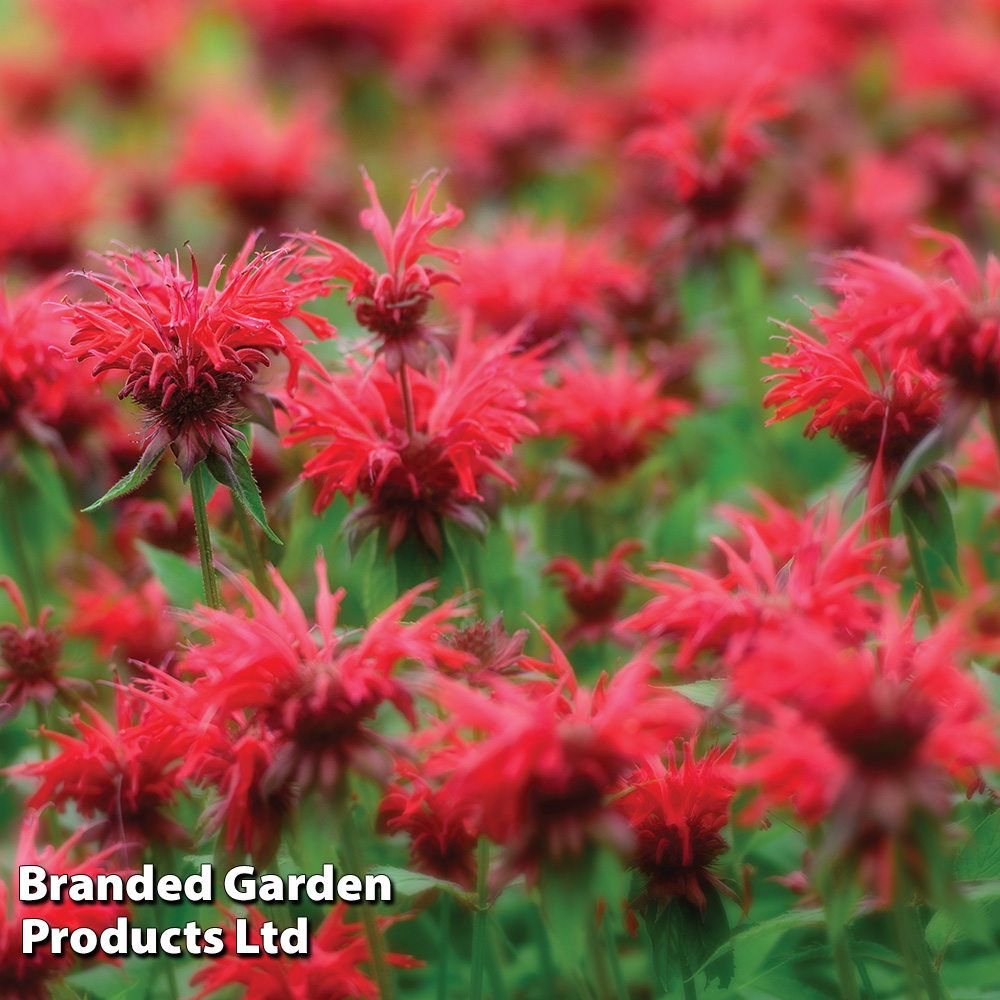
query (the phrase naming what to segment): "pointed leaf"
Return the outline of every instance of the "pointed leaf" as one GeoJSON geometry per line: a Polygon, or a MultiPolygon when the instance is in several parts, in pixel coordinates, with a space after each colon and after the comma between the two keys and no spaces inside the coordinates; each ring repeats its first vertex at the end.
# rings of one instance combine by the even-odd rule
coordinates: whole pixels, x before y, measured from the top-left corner
{"type": "Polygon", "coordinates": [[[387,876],[392,884],[394,892],[402,895],[413,896],[432,889],[438,889],[448,893],[462,902],[471,906],[477,902],[476,893],[464,889],[456,883],[425,874],[391,866],[378,866],[370,869],[368,873],[373,875],[382,874],[387,876]]]}
{"type": "Polygon", "coordinates": [[[204,600],[203,583],[199,564],[192,563],[176,552],[157,548],[138,539],[136,544],[146,559],[153,573],[165,591],[172,605],[182,608],[189,608],[204,600]]]}
{"type": "Polygon", "coordinates": [[[903,512],[929,546],[942,560],[958,579],[960,575],[957,558],[957,541],[951,507],[943,491],[935,484],[925,480],[922,498],[913,488],[908,490],[899,498],[903,512]]]}
{"type": "Polygon", "coordinates": [[[209,471],[219,483],[228,487],[233,495],[273,541],[282,544],[281,540],[267,524],[264,506],[248,460],[241,450],[233,448],[231,461],[227,462],[223,457],[214,452],[209,455],[205,462],[209,471]]]}
{"type": "Polygon", "coordinates": [[[947,453],[947,443],[943,426],[938,426],[925,436],[907,456],[895,478],[892,489],[887,498],[892,503],[905,493],[919,473],[930,465],[944,458],[947,453]]]}
{"type": "Polygon", "coordinates": [[[165,453],[166,447],[157,452],[147,461],[144,454],[136,467],[111,488],[104,496],[84,509],[83,512],[90,512],[119,497],[129,493],[140,487],[149,477],[165,453]]]}

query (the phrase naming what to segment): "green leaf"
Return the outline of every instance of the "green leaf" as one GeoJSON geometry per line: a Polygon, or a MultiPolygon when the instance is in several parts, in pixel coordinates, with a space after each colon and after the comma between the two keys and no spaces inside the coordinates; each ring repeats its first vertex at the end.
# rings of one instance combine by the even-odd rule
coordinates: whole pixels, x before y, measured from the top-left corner
{"type": "Polygon", "coordinates": [[[592,849],[576,863],[543,864],[539,879],[542,915],[546,926],[554,960],[563,971],[569,972],[579,968],[581,956],[586,954],[589,928],[596,922],[596,903],[592,890],[597,851],[592,849]]]}
{"type": "Polygon", "coordinates": [[[146,559],[154,575],[163,587],[171,603],[176,607],[189,608],[195,604],[204,600],[203,582],[199,565],[191,563],[178,553],[157,548],[140,540],[135,543],[146,559]]]}
{"type": "Polygon", "coordinates": [[[396,560],[384,556],[384,535],[381,531],[376,534],[369,535],[363,546],[368,548],[367,571],[364,576],[361,592],[361,601],[364,612],[369,620],[389,606],[399,595],[396,560]]]}
{"type": "Polygon", "coordinates": [[[719,679],[705,679],[674,686],[673,690],[682,695],[700,707],[710,708],[718,702],[722,683],[719,679]]]}
{"type": "Polygon", "coordinates": [[[955,878],[962,881],[994,880],[1000,878],[1000,810],[994,812],[978,825],[974,831],[970,842],[964,846],[957,856],[955,866],[955,878]]]}
{"type": "Polygon", "coordinates": [[[924,480],[922,497],[912,488],[903,493],[900,499],[903,512],[929,546],[951,570],[956,578],[960,577],[957,556],[957,541],[951,507],[943,491],[935,484],[924,480]]]}
{"type": "Polygon", "coordinates": [[[947,452],[947,444],[943,427],[938,426],[925,436],[907,456],[893,482],[892,488],[887,498],[890,502],[894,502],[906,492],[923,469],[944,458],[947,452]]]}
{"type": "Polygon", "coordinates": [[[264,506],[248,460],[241,450],[235,447],[232,451],[232,461],[228,462],[215,452],[210,453],[205,463],[210,473],[219,483],[228,487],[233,495],[244,507],[270,538],[278,544],[282,544],[281,540],[267,524],[264,506]]]}
{"type": "Polygon", "coordinates": [[[369,873],[374,875],[381,874],[386,875],[392,884],[394,892],[407,896],[413,896],[429,890],[436,889],[446,892],[467,905],[476,904],[476,893],[466,890],[456,883],[424,874],[390,866],[378,866],[369,869],[369,873]]]}
{"type": "Polygon", "coordinates": [[[147,462],[145,453],[134,469],[119,481],[100,499],[83,509],[83,512],[90,512],[109,502],[133,491],[141,486],[149,477],[165,453],[166,447],[156,452],[147,462]]]}

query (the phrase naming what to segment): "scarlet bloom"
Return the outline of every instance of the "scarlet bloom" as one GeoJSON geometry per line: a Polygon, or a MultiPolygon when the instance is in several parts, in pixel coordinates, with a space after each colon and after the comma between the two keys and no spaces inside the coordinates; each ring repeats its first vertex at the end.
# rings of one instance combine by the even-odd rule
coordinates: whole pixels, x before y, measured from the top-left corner
{"type": "Polygon", "coordinates": [[[403,392],[382,361],[364,376],[356,364],[352,373],[327,380],[311,379],[310,391],[298,395],[291,404],[295,419],[285,442],[309,441],[322,449],[304,465],[303,478],[316,480],[319,488],[314,510],[325,510],[339,491],[351,501],[360,492],[367,500],[344,520],[354,548],[371,531],[384,526],[390,553],[411,533],[439,557],[443,548],[442,519],[454,520],[473,531],[485,533],[484,487],[489,478],[513,485],[514,479],[499,463],[523,437],[536,431],[527,414],[526,390],[539,380],[538,358],[529,352],[514,354],[517,333],[495,341],[474,343],[466,325],[451,365],[440,359],[427,377],[415,373],[411,379],[413,407],[412,432],[407,429],[403,392]]]}
{"type": "Polygon", "coordinates": [[[630,365],[626,350],[615,351],[610,369],[597,365],[580,352],[575,357],[575,363],[559,362],[553,366],[560,382],[541,392],[535,404],[535,411],[542,435],[550,437],[566,436],[570,441],[569,456],[586,466],[598,479],[614,481],[628,474],[648,456],[656,439],[671,432],[677,417],[691,409],[686,401],[663,394],[660,379],[655,375],[642,375],[630,365]]]}
{"type": "Polygon", "coordinates": [[[52,607],[45,607],[41,612],[35,625],[31,624],[21,591],[10,577],[0,577],[0,589],[4,589],[20,616],[20,626],[10,623],[0,624],[0,723],[8,721],[19,714],[30,699],[45,708],[56,698],[71,701],[74,695],[90,687],[86,682],[63,676],[61,659],[63,640],[63,629],[49,627],[47,623],[52,611],[52,607]]]}
{"type": "Polygon", "coordinates": [[[362,226],[371,231],[386,261],[386,271],[381,274],[342,245],[313,234],[304,238],[319,251],[319,256],[309,257],[309,274],[330,281],[347,281],[347,302],[356,302],[355,313],[359,324],[374,334],[375,355],[385,355],[385,366],[390,375],[396,375],[404,364],[421,372],[425,371],[428,363],[428,330],[424,321],[436,284],[457,281],[455,273],[419,263],[422,257],[429,256],[456,265],[462,256],[457,249],[432,243],[431,238],[439,229],[457,226],[464,214],[449,203],[441,214],[430,207],[443,177],[432,174],[423,200],[418,203],[417,184],[412,185],[410,197],[394,230],[378,199],[374,184],[366,174],[362,180],[373,206],[360,214],[362,226]]]}
{"type": "Polygon", "coordinates": [[[438,665],[444,672],[463,679],[469,684],[488,687],[494,676],[512,674],[518,670],[522,662],[522,653],[529,634],[528,629],[518,629],[511,635],[505,629],[502,613],[488,623],[480,619],[457,627],[445,640],[446,644],[469,657],[469,661],[451,669],[445,664],[438,665]]]}
{"type": "Polygon", "coordinates": [[[71,802],[83,818],[104,820],[101,830],[103,842],[189,844],[190,839],[185,829],[169,815],[182,789],[182,765],[191,745],[181,732],[164,732],[142,708],[138,699],[118,690],[114,726],[90,705],[82,706],[89,722],[76,715],[72,720],[81,738],[43,729],[43,734],[61,747],[59,754],[48,760],[29,763],[8,770],[12,775],[39,779],[38,787],[28,800],[28,808],[39,808],[52,801],[60,812],[71,802]]]}
{"type": "Polygon", "coordinates": [[[648,759],[625,780],[623,793],[616,801],[616,806],[627,819],[637,838],[637,847],[633,857],[634,868],[645,878],[644,889],[629,905],[641,911],[651,904],[661,905],[675,898],[684,899],[705,915],[708,890],[732,894],[713,868],[714,863],[729,847],[721,832],[729,821],[731,802],[737,786],[737,774],[732,762],[737,744],[732,743],[724,750],[716,746],[701,758],[696,758],[693,742],[684,742],[682,761],[678,764],[674,745],[669,746],[666,766],[658,756],[648,759]]]}
{"type": "Polygon", "coordinates": [[[602,841],[626,852],[633,841],[621,815],[607,804],[619,781],[646,756],[660,754],[675,737],[691,731],[698,722],[698,709],[670,689],[651,682],[659,670],[644,653],[618,670],[611,680],[604,673],[593,690],[579,686],[567,659],[549,639],[557,677],[519,686],[497,679],[488,698],[455,682],[439,680],[433,695],[453,716],[454,724],[486,734],[448,759],[454,767],[447,784],[450,796],[470,807],[475,827],[508,850],[508,865],[534,878],[543,859],[557,862],[580,854],[590,841],[602,841]]]}
{"type": "Polygon", "coordinates": [[[86,224],[95,217],[97,210],[96,190],[97,172],[84,152],[69,137],[57,132],[36,131],[19,133],[0,128],[0,264],[21,263],[44,275],[66,265],[76,250],[77,240],[86,224]]]}
{"type": "Polygon", "coordinates": [[[589,575],[577,561],[567,556],[556,557],[542,569],[543,574],[553,574],[561,578],[566,600],[576,617],[576,622],[567,632],[565,641],[572,643],[580,639],[590,643],[606,635],[617,622],[617,613],[624,598],[632,572],[626,560],[628,556],[643,549],[643,543],[633,540],[627,540],[614,546],[606,559],[595,559],[589,575]]]}
{"type": "MultiPolygon", "coordinates": [[[[873,345],[852,347],[851,337],[833,332],[821,340],[787,325],[789,353],[769,355],[761,360],[780,372],[764,380],[778,383],[765,394],[764,406],[776,409],[768,425],[800,413],[812,411],[804,433],[811,438],[823,429],[866,463],[863,483],[868,489],[868,507],[870,511],[882,503],[901,466],[916,445],[941,422],[945,387],[941,378],[918,362],[912,350],[901,351],[890,364],[873,345]]],[[[887,534],[889,510],[885,510],[882,527],[887,534]]]]}
{"type": "Polygon", "coordinates": [[[865,593],[885,594],[894,585],[877,571],[875,557],[882,544],[880,540],[858,543],[865,521],[861,519],[842,533],[840,521],[832,507],[815,508],[803,519],[791,559],[776,558],[749,521],[740,525],[748,555],[743,557],[731,543],[717,537],[712,540],[725,557],[728,570],[723,577],[678,565],[662,563],[650,567],[669,573],[671,578],[640,578],[640,582],[658,595],[620,626],[653,639],[673,640],[679,643],[674,665],[679,670],[688,669],[702,652],[718,653],[726,664],[738,662],[763,634],[780,633],[789,621],[802,617],[821,624],[846,644],[861,643],[880,619],[880,604],[865,593]]]}
{"type": "Polygon", "coordinates": [[[253,383],[272,355],[283,355],[289,363],[288,384],[294,390],[301,365],[318,366],[285,323],[292,318],[303,321],[319,338],[333,333],[327,322],[305,312],[302,305],[322,292],[322,283],[312,280],[291,280],[299,271],[305,248],[291,243],[251,258],[254,236],[250,237],[229,269],[220,289],[224,263],[218,263],[206,287],[199,286],[197,267],[192,256],[192,277],[184,277],[177,262],[149,252],[107,254],[108,276],[87,273],[86,277],[107,296],[103,303],[79,301],[66,309],[76,328],[67,357],[98,359],[93,372],[120,371],[128,373],[120,398],[131,396],[146,412],[148,439],[142,463],[145,468],[170,445],[186,480],[198,463],[212,454],[231,462],[233,446],[243,438],[235,425],[250,415],[265,423],[272,420],[269,402],[253,383]]]}
{"type": "Polygon", "coordinates": [[[71,610],[65,626],[71,635],[88,638],[94,641],[99,656],[109,658],[116,654],[125,661],[162,666],[174,652],[180,639],[178,623],[166,612],[171,603],[157,577],[149,576],[140,582],[131,582],[95,560],[88,567],[86,581],[70,588],[71,610]]]}
{"type": "MultiPolygon", "coordinates": [[[[50,1000],[50,987],[70,971],[76,956],[67,948],[59,955],[53,954],[48,944],[36,945],[33,955],[24,955],[22,921],[29,918],[41,919],[51,926],[67,927],[72,931],[86,926],[98,933],[114,925],[118,917],[127,915],[127,907],[116,903],[79,903],[64,899],[58,902],[47,901],[26,905],[16,895],[9,901],[7,884],[0,879],[0,996],[6,1000],[50,1000]]],[[[76,864],[69,858],[83,836],[81,831],[66,840],[60,848],[45,847],[40,851],[36,848],[39,820],[38,814],[32,811],[25,816],[11,871],[18,872],[21,866],[38,865],[50,872],[68,875],[72,879],[76,874],[94,878],[98,872],[113,871],[105,862],[118,848],[112,847],[76,864]]]]}
{"type": "Polygon", "coordinates": [[[262,777],[261,789],[266,795],[293,781],[304,787],[316,784],[329,791],[338,788],[348,768],[384,784],[391,764],[385,751],[391,742],[370,725],[379,707],[389,702],[412,726],[416,723],[411,685],[396,669],[409,660],[431,665],[440,659],[455,664],[465,657],[441,642],[457,609],[450,601],[412,621],[403,621],[430,584],[408,592],[376,618],[363,633],[338,634],[337,614],[344,591],[330,592],[324,559],[317,559],[316,629],[311,629],[296,599],[276,571],[271,575],[280,599],[276,608],[245,580],[237,584],[253,610],[253,616],[203,608],[190,619],[209,636],[211,642],[191,648],[183,667],[197,676],[192,689],[197,717],[243,733],[251,723],[274,735],[273,758],[262,777]]]}
{"type": "Polygon", "coordinates": [[[948,378],[958,392],[976,399],[1000,400],[1000,309],[996,308],[1000,292],[1000,263],[990,254],[982,271],[967,248],[956,236],[933,230],[921,230],[921,234],[944,245],[928,275],[918,273],[892,261],[859,251],[842,253],[832,262],[838,273],[828,282],[840,299],[832,315],[819,317],[821,329],[850,337],[853,342],[873,345],[895,359],[905,348],[913,349],[919,362],[948,378]]]}
{"type": "Polygon", "coordinates": [[[454,800],[447,785],[435,787],[412,765],[401,761],[396,778],[387,788],[380,805],[378,823],[391,833],[404,833],[410,836],[410,864],[417,870],[458,884],[468,889],[475,885],[476,875],[475,852],[477,833],[471,821],[469,804],[454,800]]]}
{"type": "Polygon", "coordinates": [[[263,111],[261,98],[219,101],[202,105],[187,125],[174,171],[178,182],[209,185],[249,225],[268,225],[278,219],[291,201],[308,193],[317,180],[326,143],[318,107],[307,103],[294,108],[280,123],[263,111]]]}
{"type": "MultiPolygon", "coordinates": [[[[262,956],[254,958],[235,954],[235,940],[228,942],[227,955],[215,960],[192,976],[191,985],[203,987],[194,1000],[201,1000],[223,990],[230,991],[232,987],[244,986],[244,1000],[288,1000],[299,997],[315,1000],[378,1000],[379,995],[376,983],[360,970],[359,966],[370,961],[369,947],[361,924],[344,922],[350,907],[340,903],[330,911],[318,929],[310,935],[309,956],[262,956]]],[[[246,913],[250,925],[249,942],[260,947],[264,916],[251,907],[246,913]]],[[[385,959],[398,968],[414,968],[421,963],[409,956],[391,953],[385,959]]],[[[383,929],[401,918],[391,917],[376,920],[383,929]]]]}
{"type": "Polygon", "coordinates": [[[640,278],[636,269],[614,258],[605,238],[581,239],[554,225],[535,231],[526,222],[516,222],[499,231],[489,242],[473,243],[465,250],[460,271],[461,285],[446,291],[446,298],[457,306],[470,308],[480,327],[491,333],[521,327],[523,345],[547,344],[550,348],[578,336],[583,328],[594,324],[608,329],[611,297],[627,298],[637,293],[640,278]]]}
{"type": "Polygon", "coordinates": [[[750,818],[772,808],[789,807],[810,826],[827,823],[827,854],[845,856],[859,866],[863,878],[887,904],[893,897],[899,850],[921,886],[928,858],[915,824],[929,817],[937,830],[950,811],[956,783],[970,792],[981,785],[981,769],[1000,764],[1000,748],[994,716],[976,682],[957,665],[968,625],[959,613],[947,620],[924,641],[914,641],[911,620],[901,623],[887,616],[877,648],[845,648],[822,629],[804,623],[782,636],[763,635],[753,652],[733,668],[732,686],[745,708],[746,723],[741,742],[751,760],[743,779],[758,790],[750,818]]]}

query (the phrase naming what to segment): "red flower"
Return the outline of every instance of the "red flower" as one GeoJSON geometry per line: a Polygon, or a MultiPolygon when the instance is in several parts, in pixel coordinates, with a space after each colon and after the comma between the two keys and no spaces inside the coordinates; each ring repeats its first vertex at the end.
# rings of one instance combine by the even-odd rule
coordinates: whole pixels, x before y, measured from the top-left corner
{"type": "Polygon", "coordinates": [[[930,816],[937,826],[950,812],[955,782],[971,791],[981,784],[981,768],[1000,764],[1000,748],[994,716],[976,682],[955,664],[967,626],[960,613],[945,621],[928,639],[914,642],[911,623],[885,618],[879,647],[846,649],[821,629],[804,623],[783,635],[762,635],[755,649],[733,669],[732,687],[745,706],[746,727],[741,742],[751,760],[744,780],[759,789],[750,815],[755,818],[770,808],[790,806],[810,827],[828,820],[828,852],[852,857],[885,903],[893,898],[896,845],[905,845],[911,864],[923,865],[914,824],[920,816],[930,816]]]}
{"type": "MultiPolygon", "coordinates": [[[[360,924],[346,924],[345,918],[350,909],[344,904],[338,904],[328,914],[319,928],[311,935],[309,956],[272,956],[249,957],[235,954],[235,942],[229,942],[228,954],[215,960],[192,976],[191,983],[203,987],[194,1000],[201,1000],[221,990],[237,986],[244,986],[243,1000],[290,1000],[302,997],[311,1000],[379,1000],[376,984],[357,967],[370,961],[369,947],[360,924]]],[[[264,922],[264,916],[252,908],[246,912],[252,928],[248,939],[259,946],[261,942],[260,929],[264,922]]],[[[391,953],[385,957],[393,966],[412,969],[422,963],[408,956],[391,953]]],[[[377,919],[380,928],[385,928],[401,918],[392,917],[377,919]]]]}
{"type": "Polygon", "coordinates": [[[361,213],[361,224],[372,233],[386,261],[386,271],[381,274],[342,245],[313,234],[304,238],[320,251],[320,256],[308,258],[309,274],[328,280],[348,281],[348,302],[357,302],[355,313],[359,324],[375,334],[376,356],[384,353],[386,370],[394,376],[404,364],[419,371],[426,371],[428,359],[427,329],[423,321],[433,295],[431,290],[437,283],[457,281],[454,273],[419,263],[422,257],[429,256],[457,265],[461,256],[458,250],[432,243],[431,238],[439,229],[457,226],[464,214],[449,203],[442,213],[435,213],[430,206],[443,177],[432,174],[424,200],[417,204],[417,183],[412,186],[410,198],[394,230],[379,202],[374,184],[366,174],[362,179],[373,207],[361,213]]]}
{"type": "Polygon", "coordinates": [[[398,777],[387,788],[380,805],[378,823],[392,834],[405,833],[410,836],[410,864],[415,869],[458,884],[468,889],[474,887],[476,879],[475,853],[477,834],[471,822],[469,804],[454,800],[447,785],[436,788],[421,775],[418,769],[400,761],[398,777]]]}
{"type": "Polygon", "coordinates": [[[559,378],[558,385],[546,389],[540,394],[535,406],[541,434],[552,437],[565,436],[570,439],[569,456],[586,466],[599,479],[611,481],[625,476],[648,456],[657,438],[670,432],[677,416],[687,413],[690,407],[686,401],[663,395],[660,380],[656,375],[642,376],[631,366],[625,349],[615,351],[610,371],[597,366],[580,351],[574,364],[559,362],[554,366],[559,378]]]}
{"type": "Polygon", "coordinates": [[[239,215],[248,225],[267,225],[278,219],[289,202],[308,193],[318,178],[326,139],[318,107],[312,104],[303,104],[292,109],[280,122],[264,112],[261,99],[218,100],[201,106],[187,125],[174,174],[181,183],[209,184],[239,215]]]}
{"type": "Polygon", "coordinates": [[[673,744],[668,749],[668,766],[658,757],[650,758],[624,781],[624,794],[615,800],[615,806],[627,819],[637,838],[634,866],[646,881],[640,896],[629,905],[642,911],[649,904],[661,905],[675,898],[685,899],[704,915],[707,903],[706,890],[710,887],[728,894],[729,890],[713,869],[713,864],[729,847],[721,832],[729,821],[730,807],[736,788],[736,772],[732,764],[736,744],[732,743],[724,750],[714,746],[704,757],[696,758],[693,742],[684,742],[682,762],[678,765],[673,744]]]}
{"type": "Polygon", "coordinates": [[[0,580],[0,588],[5,591],[19,614],[20,626],[10,623],[0,624],[0,723],[8,721],[19,714],[29,700],[45,708],[57,697],[69,702],[74,695],[89,688],[86,682],[63,676],[61,660],[63,637],[62,629],[48,627],[47,622],[52,612],[52,607],[45,607],[41,612],[35,625],[31,624],[21,591],[10,577],[2,576],[0,580]]]}
{"type": "Polygon", "coordinates": [[[578,620],[567,632],[566,641],[571,644],[580,639],[592,643],[604,636],[617,622],[617,613],[626,593],[627,585],[632,576],[631,568],[625,560],[630,555],[643,549],[643,543],[633,540],[617,543],[605,559],[594,560],[590,574],[586,573],[577,561],[567,556],[556,557],[542,569],[542,574],[554,574],[560,577],[567,602],[578,620]]]}
{"type": "Polygon", "coordinates": [[[718,652],[726,664],[737,663],[762,635],[781,631],[798,616],[821,624],[846,643],[861,643],[880,618],[880,603],[864,594],[868,588],[882,595],[894,586],[874,568],[874,558],[883,541],[857,542],[866,520],[859,520],[842,535],[840,521],[832,507],[813,509],[803,520],[792,559],[778,561],[749,522],[739,525],[749,545],[749,555],[743,558],[728,542],[716,537],[712,541],[726,556],[728,571],[723,577],[668,563],[651,567],[669,572],[674,579],[641,578],[641,582],[658,595],[622,624],[622,629],[633,630],[651,638],[676,640],[680,644],[673,666],[684,671],[701,652],[718,652]]]}
{"type": "Polygon", "coordinates": [[[82,150],[68,137],[56,132],[13,133],[0,128],[0,266],[19,260],[42,274],[64,267],[75,252],[77,239],[83,228],[96,214],[96,171],[82,150]]]}
{"type": "MultiPolygon", "coordinates": [[[[826,428],[845,448],[865,461],[869,511],[881,505],[899,469],[914,447],[939,424],[942,418],[944,387],[939,377],[919,363],[911,350],[903,350],[889,366],[880,352],[871,345],[852,348],[850,337],[832,332],[822,341],[785,324],[790,353],[769,355],[761,360],[782,372],[764,380],[778,383],[766,393],[763,406],[776,408],[769,425],[803,412],[813,411],[804,432],[810,438],[826,428]]],[[[881,516],[883,533],[888,534],[889,510],[881,516]]]]}
{"type": "Polygon", "coordinates": [[[268,421],[269,405],[253,384],[261,367],[270,364],[269,354],[282,354],[289,362],[288,386],[294,389],[301,364],[319,367],[284,322],[292,317],[304,321],[319,338],[333,333],[327,322],[306,313],[301,306],[322,291],[322,283],[312,280],[290,281],[299,271],[305,248],[291,244],[250,259],[254,236],[250,237],[218,288],[224,264],[216,266],[207,287],[200,287],[193,257],[191,279],[185,278],[176,262],[149,252],[107,255],[110,276],[85,275],[107,295],[104,303],[79,302],[66,308],[76,327],[68,357],[98,359],[94,374],[110,370],[128,372],[120,397],[131,396],[146,412],[150,432],[145,454],[151,459],[171,445],[186,480],[196,464],[213,454],[229,461],[233,445],[243,437],[235,426],[249,414],[268,421]]]}
{"type": "Polygon", "coordinates": [[[144,85],[178,39],[188,22],[189,0],[36,0],[37,5],[46,16],[60,43],[60,58],[64,66],[98,79],[114,93],[127,96],[144,85]]]}
{"type": "Polygon", "coordinates": [[[584,326],[596,324],[609,328],[609,298],[615,294],[623,298],[636,293],[640,282],[637,270],[613,258],[605,238],[582,239],[555,226],[533,231],[526,222],[514,222],[489,241],[473,244],[465,251],[460,271],[461,285],[447,293],[448,301],[471,309],[478,325],[489,333],[504,332],[522,324],[522,344],[547,344],[550,348],[578,336],[584,326]]]}
{"type": "Polygon", "coordinates": [[[327,790],[338,788],[346,770],[353,769],[383,783],[388,777],[387,739],[369,725],[380,707],[389,702],[412,724],[416,724],[411,686],[396,670],[405,661],[460,663],[466,658],[440,641],[451,630],[446,621],[458,612],[453,602],[447,602],[413,621],[403,621],[430,583],[408,592],[376,618],[362,634],[337,632],[337,614],[344,591],[330,592],[324,559],[317,558],[316,629],[311,629],[296,599],[276,571],[271,575],[281,599],[275,607],[245,580],[237,584],[253,609],[254,616],[204,608],[189,619],[210,637],[210,643],[194,646],[185,657],[184,668],[198,676],[193,686],[194,705],[201,720],[214,718],[227,728],[234,724],[242,733],[251,723],[274,735],[273,758],[262,778],[261,789],[267,795],[293,780],[304,787],[317,784],[327,790]]]}
{"type": "Polygon", "coordinates": [[[109,658],[116,654],[124,661],[161,666],[173,655],[180,640],[179,624],[166,612],[171,603],[158,579],[151,576],[138,583],[129,582],[95,560],[88,566],[86,583],[70,587],[71,610],[66,627],[70,634],[93,639],[99,656],[109,658]]]}
{"type": "Polygon", "coordinates": [[[182,733],[163,731],[147,713],[140,711],[139,701],[119,689],[114,726],[90,705],[82,706],[90,723],[75,715],[72,722],[81,735],[79,739],[49,730],[42,730],[45,736],[58,744],[62,751],[52,759],[29,763],[10,769],[9,774],[40,779],[38,787],[28,800],[28,808],[38,808],[52,801],[60,812],[71,802],[85,819],[101,818],[103,842],[190,844],[186,829],[168,815],[182,789],[182,765],[191,746],[182,733]]]}
{"type": "Polygon", "coordinates": [[[448,778],[448,793],[457,802],[469,804],[476,828],[509,850],[509,864],[533,878],[542,859],[557,861],[580,854],[589,840],[602,840],[626,851],[632,840],[620,814],[606,804],[618,782],[646,756],[662,753],[669,742],[694,728],[699,716],[695,707],[670,689],[650,682],[659,670],[644,654],[619,669],[610,682],[604,673],[593,690],[579,687],[564,654],[547,638],[559,677],[555,682],[540,678],[526,687],[496,680],[489,698],[454,682],[439,680],[432,695],[453,715],[453,724],[486,734],[448,759],[455,769],[448,778]]]}
{"type": "Polygon", "coordinates": [[[472,661],[453,667],[443,664],[438,665],[444,672],[463,679],[471,685],[489,687],[494,676],[514,674],[521,666],[523,649],[529,635],[528,629],[518,629],[511,635],[505,629],[502,612],[489,623],[479,619],[468,624],[457,627],[445,640],[446,644],[469,657],[472,661]]]}
{"type": "Polygon", "coordinates": [[[358,491],[368,500],[345,520],[354,547],[377,526],[387,528],[387,549],[392,552],[409,532],[440,557],[443,545],[440,521],[446,517],[480,533],[485,531],[484,484],[489,477],[513,485],[513,477],[498,463],[522,437],[536,430],[526,415],[526,389],[538,382],[538,359],[530,352],[513,355],[517,334],[489,343],[473,343],[467,325],[450,366],[442,358],[429,376],[412,376],[413,434],[406,432],[403,394],[383,363],[363,376],[356,365],[352,373],[325,381],[312,380],[312,391],[293,400],[294,422],[285,442],[313,441],[322,450],[305,464],[302,477],[319,482],[315,511],[326,509],[338,492],[353,500],[358,491]]]}
{"type": "Polygon", "coordinates": [[[889,260],[859,251],[845,252],[832,262],[839,273],[828,282],[840,298],[836,311],[817,320],[824,332],[846,335],[854,342],[873,346],[896,359],[906,348],[912,349],[920,363],[951,379],[958,391],[978,399],[1000,399],[1000,309],[996,306],[1000,295],[1000,264],[991,254],[981,272],[967,247],[957,237],[933,230],[921,230],[922,234],[945,245],[936,262],[938,267],[927,277],[889,260]]]}
{"type": "MultiPolygon", "coordinates": [[[[24,955],[22,948],[22,920],[36,917],[52,926],[67,927],[72,931],[86,926],[98,933],[114,925],[118,917],[127,915],[127,908],[117,903],[77,903],[69,900],[24,904],[15,896],[10,906],[7,885],[0,879],[0,996],[8,1000],[50,1000],[50,985],[70,971],[76,957],[67,947],[61,955],[54,955],[47,944],[36,945],[33,956],[24,955]]],[[[29,812],[23,822],[12,871],[17,873],[22,865],[40,865],[49,872],[70,876],[81,875],[93,878],[97,873],[109,870],[104,861],[118,849],[113,847],[92,856],[80,864],[73,864],[69,857],[83,835],[81,831],[67,839],[58,850],[48,846],[39,851],[35,848],[40,817],[34,812],[29,812]]]]}

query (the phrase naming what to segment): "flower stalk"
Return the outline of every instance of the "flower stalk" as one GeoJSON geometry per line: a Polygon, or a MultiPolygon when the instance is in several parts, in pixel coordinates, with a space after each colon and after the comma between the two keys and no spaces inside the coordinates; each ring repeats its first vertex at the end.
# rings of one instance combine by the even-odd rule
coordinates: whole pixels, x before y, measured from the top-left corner
{"type": "MultiPolygon", "coordinates": [[[[190,479],[193,508],[205,598],[208,606],[214,609],[221,609],[222,603],[215,571],[207,513],[204,483],[202,476],[202,464],[198,463],[190,479]]],[[[239,503],[234,503],[234,507],[239,507],[239,503]]]]}

